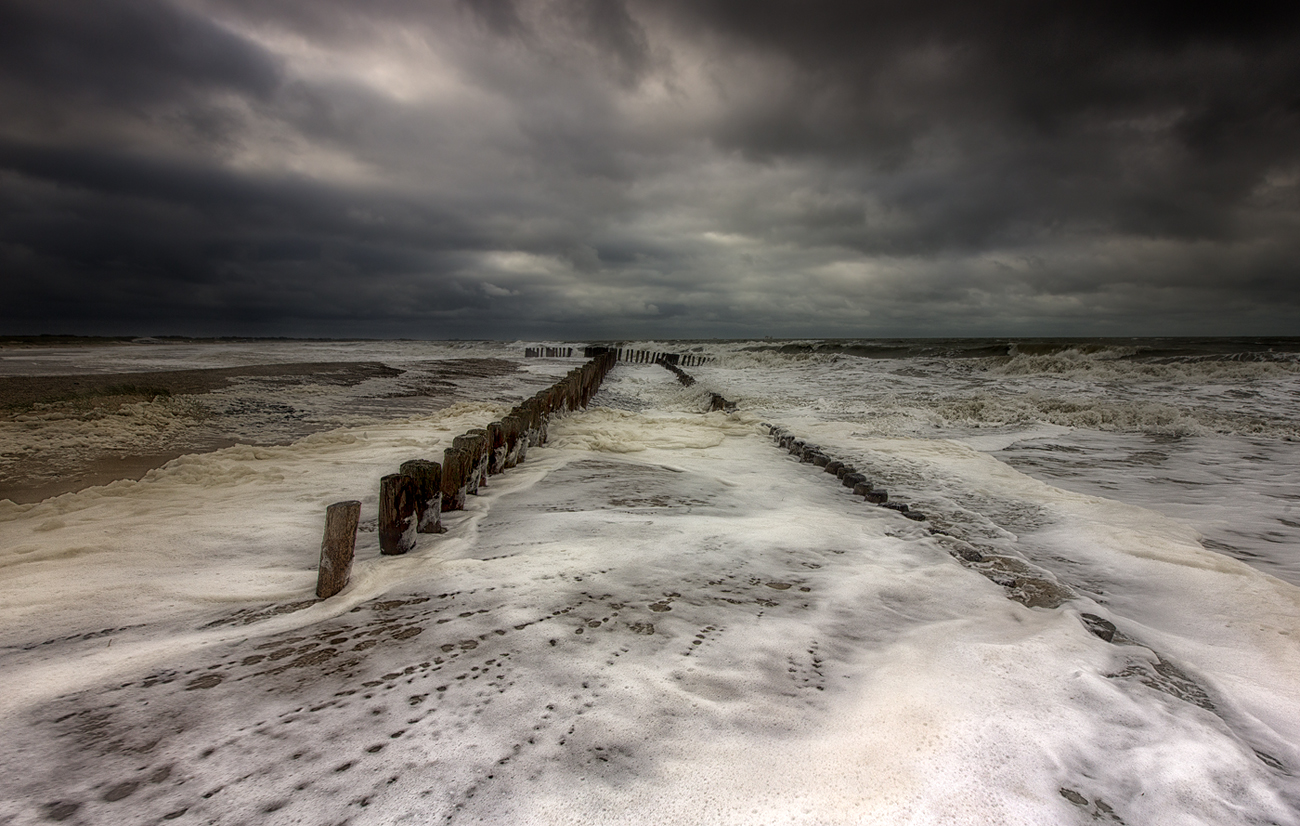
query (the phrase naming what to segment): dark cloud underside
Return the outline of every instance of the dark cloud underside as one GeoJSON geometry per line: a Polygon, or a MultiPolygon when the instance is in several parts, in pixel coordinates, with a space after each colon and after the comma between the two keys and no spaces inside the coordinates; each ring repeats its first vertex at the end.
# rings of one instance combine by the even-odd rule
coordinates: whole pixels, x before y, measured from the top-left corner
{"type": "Polygon", "coordinates": [[[229,0],[2,1],[0,15],[0,261],[6,292],[0,323],[9,332],[448,336],[592,336],[1300,333],[1300,12],[1294,7],[1164,11],[1118,3],[940,3],[612,2],[597,0],[348,3],[229,0]]]}

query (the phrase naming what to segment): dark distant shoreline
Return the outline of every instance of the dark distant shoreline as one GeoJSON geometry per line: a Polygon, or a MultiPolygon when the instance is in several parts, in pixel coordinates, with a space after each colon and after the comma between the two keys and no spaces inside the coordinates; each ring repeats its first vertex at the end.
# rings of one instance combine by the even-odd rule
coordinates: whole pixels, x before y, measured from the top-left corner
{"type": "Polygon", "coordinates": [[[387,339],[351,338],[307,338],[276,336],[223,336],[201,337],[168,335],[150,336],[92,336],[65,334],[42,334],[38,335],[0,335],[0,347],[88,346],[103,346],[120,344],[240,342],[334,342],[361,341],[383,341],[387,339]]]}
{"type": "Polygon", "coordinates": [[[352,385],[371,377],[398,375],[403,371],[377,362],[310,362],[164,371],[24,376],[0,376],[0,410],[22,410],[36,404],[91,400],[103,396],[159,396],[206,393],[227,386],[236,379],[249,377],[310,378],[315,381],[352,385]]]}
{"type": "Polygon", "coordinates": [[[0,335],[0,347],[97,346],[120,344],[220,343],[299,342],[494,342],[498,343],[559,341],[597,345],[612,345],[643,341],[655,341],[702,344],[731,344],[747,342],[770,345],[781,345],[797,342],[819,342],[826,345],[862,342],[884,343],[897,342],[948,342],[1017,344],[1078,343],[1131,344],[1212,342],[1221,344],[1234,343],[1248,345],[1286,344],[1300,352],[1300,336],[1292,335],[1108,336],[1048,336],[1014,335],[953,336],[933,335],[824,336],[670,337],[652,335],[617,338],[516,336],[505,338],[456,337],[452,338],[370,337],[224,336],[139,335],[107,336],[63,334],[0,335]]]}

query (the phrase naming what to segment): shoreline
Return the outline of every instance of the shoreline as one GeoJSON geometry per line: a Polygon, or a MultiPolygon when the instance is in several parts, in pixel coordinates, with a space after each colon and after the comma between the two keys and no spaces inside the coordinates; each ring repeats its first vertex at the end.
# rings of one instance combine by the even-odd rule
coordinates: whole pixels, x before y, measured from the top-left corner
{"type": "MultiPolygon", "coordinates": [[[[116,413],[122,406],[187,396],[200,396],[229,387],[242,378],[281,380],[285,385],[304,382],[348,386],[356,385],[368,379],[401,375],[404,371],[374,361],[368,362],[308,362],[146,372],[21,376],[0,376],[0,427],[57,428],[66,420],[85,422],[116,413]]],[[[139,480],[149,472],[180,456],[207,453],[240,443],[261,444],[265,443],[216,426],[212,420],[196,418],[191,426],[145,447],[128,448],[112,443],[87,447],[82,455],[74,456],[54,450],[19,452],[0,478],[0,500],[29,504],[121,480],[139,480]]]]}
{"type": "Polygon", "coordinates": [[[370,378],[401,375],[403,370],[372,362],[307,362],[257,365],[223,368],[200,368],[180,370],[36,375],[0,376],[0,410],[19,411],[41,404],[56,404],[84,400],[93,402],[97,397],[121,395],[199,395],[227,387],[237,379],[259,377],[295,379],[310,378],[318,382],[350,386],[370,378]]]}
{"type": "Polygon", "coordinates": [[[0,501],[8,500],[18,505],[36,504],[55,497],[125,480],[138,481],[153,470],[162,467],[172,460],[183,456],[204,454],[241,444],[233,440],[217,440],[210,445],[193,449],[179,449],[155,453],[98,456],[85,463],[75,472],[44,481],[28,476],[0,479],[0,501]]]}
{"type": "Polygon", "coordinates": [[[520,365],[502,359],[463,357],[433,360],[405,370],[379,361],[292,362],[225,367],[175,370],[0,376],[0,479],[0,498],[24,505],[124,479],[136,479],[180,456],[207,453],[238,444],[261,446],[284,444],[341,425],[328,399],[342,400],[381,419],[444,406],[460,401],[463,382],[517,375],[520,365]],[[310,393],[285,405],[286,395],[305,385],[317,385],[327,400],[322,408],[310,393]],[[214,392],[234,399],[224,398],[205,403],[203,397],[214,392]],[[379,383],[352,391],[346,390],[373,380],[379,383]]]}

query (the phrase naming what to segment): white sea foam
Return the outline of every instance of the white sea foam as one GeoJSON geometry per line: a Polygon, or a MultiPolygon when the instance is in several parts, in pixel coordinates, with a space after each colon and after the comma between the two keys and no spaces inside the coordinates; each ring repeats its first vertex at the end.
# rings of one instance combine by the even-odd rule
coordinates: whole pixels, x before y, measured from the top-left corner
{"type": "MultiPolygon", "coordinates": [[[[308,607],[325,504],[360,497],[364,523],[374,519],[378,476],[501,414],[501,404],[461,405],[431,415],[342,428],[277,447],[241,447],[180,459],[144,478],[24,506],[0,502],[0,637],[6,717],[0,819],[25,824],[62,811],[86,822],[212,822],[808,823],[1300,823],[1300,590],[1206,547],[1186,515],[1150,510],[1167,483],[1143,482],[1104,497],[1105,468],[1076,478],[1089,457],[1130,456],[1139,432],[1088,433],[1035,419],[982,422],[937,414],[935,400],[962,391],[957,373],[881,360],[861,366],[814,359],[702,365],[689,389],[658,365],[618,366],[590,410],[553,423],[550,444],[492,483],[406,558],[380,558],[374,532],[361,532],[353,581],[340,596],[308,607]],[[931,514],[923,524],[863,503],[823,472],[776,449],[756,422],[762,413],[868,470],[894,495],[931,514]],[[970,546],[1065,589],[1056,607],[1028,607],[1006,597],[1013,591],[951,553],[970,546]],[[709,390],[749,403],[739,415],[700,412],[709,390]],[[1028,463],[1033,445],[1054,445],[1079,464],[1028,463]],[[1086,630],[1083,612],[1110,619],[1121,636],[1108,643],[1086,630]]],[[[1187,468],[1248,449],[1234,437],[1207,435],[1185,443],[1187,468]]],[[[1231,484],[1261,492],[1252,514],[1268,512],[1254,462],[1233,470],[1231,484]]],[[[1259,438],[1274,463],[1290,462],[1289,442],[1259,438]]]]}

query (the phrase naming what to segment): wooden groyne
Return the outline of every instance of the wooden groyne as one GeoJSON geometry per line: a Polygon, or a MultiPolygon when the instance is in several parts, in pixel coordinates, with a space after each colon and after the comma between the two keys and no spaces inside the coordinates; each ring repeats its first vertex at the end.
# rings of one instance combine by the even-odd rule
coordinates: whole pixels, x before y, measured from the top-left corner
{"type": "MultiPolygon", "coordinates": [[[[676,364],[665,359],[661,359],[656,362],[674,374],[682,385],[689,387],[695,384],[696,380],[676,364]]],[[[710,402],[709,411],[716,411],[733,412],[737,407],[736,403],[726,399],[718,393],[709,391],[710,402]]]]}
{"type": "MultiPolygon", "coordinates": [[[[876,488],[870,479],[850,464],[836,459],[823,451],[819,446],[807,442],[782,427],[763,423],[776,443],[804,462],[824,469],[855,495],[862,496],[866,502],[894,510],[915,521],[922,521],[927,518],[924,514],[910,509],[908,505],[890,501],[886,490],[876,488]]],[[[664,358],[655,361],[674,374],[683,386],[693,386],[697,381],[674,362],[664,358]]],[[[710,391],[710,410],[734,411],[738,405],[715,392],[710,391]]]]}
{"type": "Polygon", "coordinates": [[[675,364],[662,359],[655,362],[674,374],[682,385],[688,387],[695,385],[695,379],[675,364]]]}
{"type": "Polygon", "coordinates": [[[783,427],[762,423],[776,444],[804,462],[824,469],[826,473],[831,474],[855,495],[863,497],[866,502],[894,510],[915,521],[924,521],[927,516],[910,508],[906,504],[890,501],[887,491],[876,487],[868,477],[851,464],[837,459],[825,452],[818,446],[798,437],[783,427]]]}
{"type": "MultiPolygon", "coordinates": [[[[586,407],[617,360],[613,353],[603,351],[550,387],[514,407],[507,415],[485,427],[471,429],[453,439],[452,445],[444,449],[441,463],[420,458],[403,463],[397,473],[384,476],[380,483],[378,530],[382,555],[401,555],[414,548],[418,533],[442,533],[441,513],[463,509],[468,495],[476,495],[490,476],[500,474],[524,461],[528,447],[546,444],[550,417],[586,407]]],[[[354,550],[360,503],[354,499],[329,506],[318,572],[317,596],[324,599],[338,593],[348,583],[354,550]]]]}
{"type": "Polygon", "coordinates": [[[589,346],[584,349],[584,354],[589,358],[612,353],[616,361],[630,363],[644,363],[648,364],[661,363],[684,366],[697,366],[712,362],[714,358],[691,354],[674,353],[601,346],[589,346]]]}
{"type": "MultiPolygon", "coordinates": [[[[583,349],[583,357],[589,359],[612,354],[616,362],[653,364],[664,362],[668,364],[686,366],[696,366],[712,362],[714,358],[691,354],[653,351],[604,346],[588,346],[583,349]]],[[[565,358],[574,356],[575,348],[569,347],[525,347],[524,358],[565,358]]]]}

